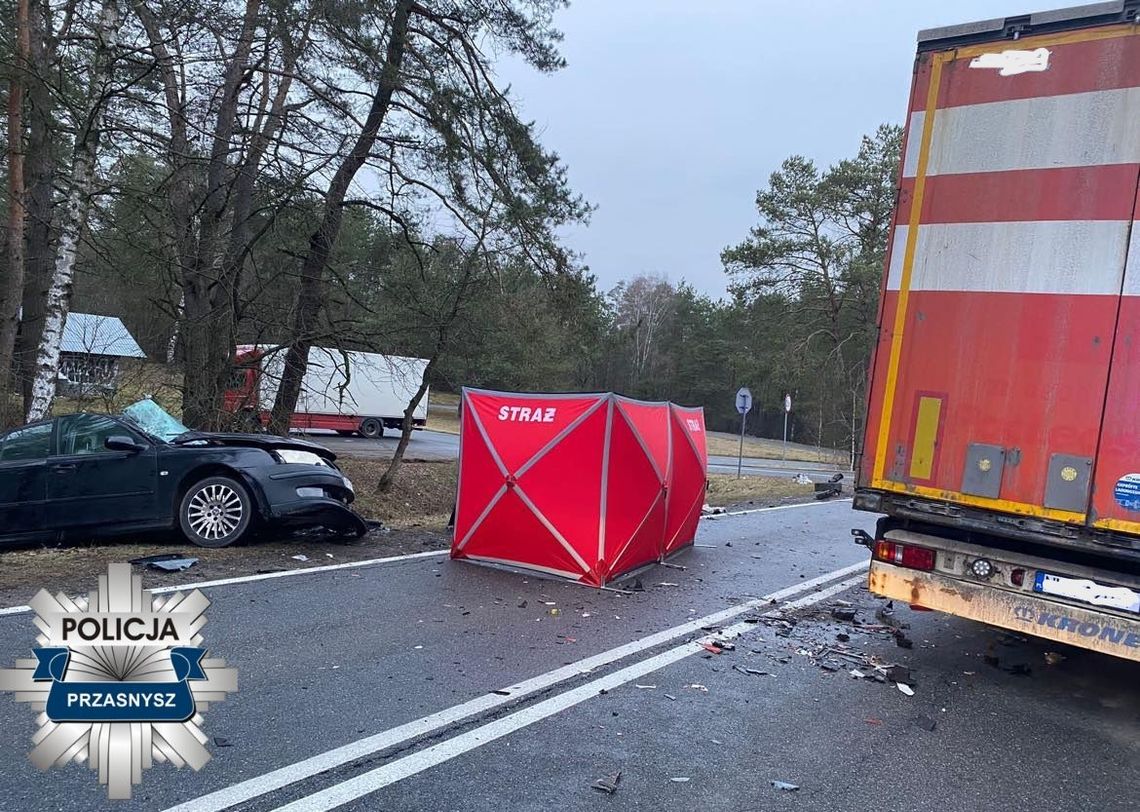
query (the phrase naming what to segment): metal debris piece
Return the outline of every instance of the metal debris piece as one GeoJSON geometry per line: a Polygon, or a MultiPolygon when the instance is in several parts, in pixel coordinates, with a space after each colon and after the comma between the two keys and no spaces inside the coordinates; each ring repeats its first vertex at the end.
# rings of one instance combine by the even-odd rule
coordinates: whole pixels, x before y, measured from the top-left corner
{"type": "Polygon", "coordinates": [[[670,781],[674,783],[686,783],[690,781],[690,777],[684,776],[675,776],[670,778],[670,781]]]}
{"type": "Polygon", "coordinates": [[[640,689],[647,689],[654,690],[658,687],[653,684],[635,684],[635,688],[640,689]]]}
{"type": "Polygon", "coordinates": [[[770,780],[771,786],[777,790],[790,792],[798,790],[800,786],[779,780],[770,780]]]}
{"type": "Polygon", "coordinates": [[[305,562],[309,560],[308,556],[304,554],[298,554],[290,557],[294,560],[305,562]]]}
{"type": "Polygon", "coordinates": [[[697,683],[693,683],[691,684],[687,684],[682,687],[686,688],[696,690],[707,693],[708,689],[705,685],[697,683]]]}
{"type": "Polygon", "coordinates": [[[655,586],[664,587],[677,587],[681,585],[679,583],[663,581],[664,582],[658,582],[655,586]]]}
{"type": "Polygon", "coordinates": [[[853,678],[858,679],[865,679],[867,675],[863,672],[857,669],[851,669],[849,673],[853,678]]]}
{"type": "Polygon", "coordinates": [[[137,565],[166,572],[174,572],[186,570],[198,563],[199,558],[187,556],[184,552],[174,554],[162,554],[143,557],[130,560],[131,564],[137,565]]]}
{"type": "Polygon", "coordinates": [[[838,606],[831,609],[831,616],[839,621],[849,622],[854,621],[857,611],[854,607],[840,607],[838,606]]]}
{"type": "Polygon", "coordinates": [[[621,776],[621,771],[615,773],[598,779],[590,785],[593,788],[608,794],[612,794],[617,791],[621,776]]]}
{"type": "Polygon", "coordinates": [[[905,695],[909,697],[914,696],[914,692],[912,688],[908,685],[900,682],[896,684],[897,689],[905,695]]]}
{"type": "Polygon", "coordinates": [[[216,736],[212,738],[216,747],[228,747],[232,746],[232,742],[229,738],[221,736],[216,736]]]}
{"type": "Polygon", "coordinates": [[[662,695],[667,699],[671,701],[676,701],[676,697],[674,695],[666,693],[662,695]]]}

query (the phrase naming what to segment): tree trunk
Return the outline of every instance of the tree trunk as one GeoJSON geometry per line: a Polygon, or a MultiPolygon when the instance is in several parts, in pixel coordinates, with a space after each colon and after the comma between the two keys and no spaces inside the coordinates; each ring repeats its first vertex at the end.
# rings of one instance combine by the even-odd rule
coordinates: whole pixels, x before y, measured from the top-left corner
{"type": "Polygon", "coordinates": [[[343,212],[343,204],[349,185],[373,149],[398,83],[407,40],[412,0],[401,0],[396,6],[384,64],[370,110],[362,131],[349,154],[342,162],[332,180],[325,198],[322,222],[310,239],[309,249],[303,262],[290,342],[286,353],[282,375],[271,414],[270,431],[279,434],[287,433],[291,417],[295,409],[324,298],[324,271],[339,234],[343,212]]]}
{"type": "Polygon", "coordinates": [[[377,493],[388,493],[391,489],[399,472],[405,453],[413,432],[413,416],[427,391],[430,374],[433,370],[438,357],[438,353],[429,360],[425,368],[422,380],[415,394],[405,410],[401,428],[401,434],[400,439],[388,467],[377,484],[376,489],[377,493]]]}
{"type": "Polygon", "coordinates": [[[26,164],[27,199],[25,264],[20,332],[15,347],[17,376],[23,400],[23,414],[27,413],[30,403],[35,355],[42,333],[44,307],[54,262],[54,252],[52,248],[52,226],[56,161],[52,138],[54,105],[46,80],[54,52],[46,31],[47,13],[44,0],[34,0],[30,23],[31,69],[27,75],[28,129],[26,164]]]}
{"type": "Polygon", "coordinates": [[[16,53],[10,79],[7,112],[9,212],[7,227],[8,261],[0,271],[0,379],[0,409],[5,408],[10,385],[14,349],[22,297],[24,274],[25,190],[24,168],[23,99],[30,59],[29,0],[17,0],[16,29],[16,53]]]}
{"type": "Polygon", "coordinates": [[[179,266],[180,308],[170,346],[171,356],[177,348],[184,363],[183,398],[183,422],[194,428],[218,428],[223,421],[222,396],[232,360],[236,282],[227,274],[225,220],[230,198],[232,167],[229,160],[240,98],[261,9],[261,0],[245,0],[242,26],[223,78],[217,117],[211,137],[211,151],[206,167],[205,198],[198,207],[193,201],[194,168],[191,164],[190,143],[184,83],[166,44],[167,38],[145,0],[132,0],[132,5],[147,34],[162,80],[171,136],[167,153],[171,174],[166,190],[179,266]]]}
{"type": "Polygon", "coordinates": [[[31,422],[41,419],[49,412],[53,398],[58,370],[61,338],[70,303],[71,288],[79,242],[90,205],[90,197],[95,175],[99,141],[112,80],[116,41],[120,22],[116,0],[105,0],[98,19],[96,35],[97,41],[95,57],[92,65],[89,96],[92,104],[86,121],[81,123],[74,147],[68,188],[61,220],[55,265],[46,301],[43,331],[37,350],[31,397],[26,419],[31,422]]]}

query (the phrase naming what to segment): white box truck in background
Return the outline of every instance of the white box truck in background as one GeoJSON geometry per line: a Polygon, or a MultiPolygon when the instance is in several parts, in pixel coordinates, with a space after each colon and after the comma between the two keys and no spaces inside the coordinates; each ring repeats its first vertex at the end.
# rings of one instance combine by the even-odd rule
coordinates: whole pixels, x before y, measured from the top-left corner
{"type": "MultiPolygon", "coordinates": [[[[291,428],[332,430],[343,435],[356,433],[371,438],[383,436],[385,429],[399,430],[408,404],[421,384],[428,360],[328,348],[313,347],[310,351],[300,394],[291,422],[291,428]]],[[[277,393],[284,361],[284,352],[265,347],[245,345],[237,347],[233,379],[225,393],[225,408],[234,414],[247,413],[265,425],[277,393]]],[[[426,391],[413,416],[413,427],[423,428],[427,420],[428,396],[426,391]]]]}

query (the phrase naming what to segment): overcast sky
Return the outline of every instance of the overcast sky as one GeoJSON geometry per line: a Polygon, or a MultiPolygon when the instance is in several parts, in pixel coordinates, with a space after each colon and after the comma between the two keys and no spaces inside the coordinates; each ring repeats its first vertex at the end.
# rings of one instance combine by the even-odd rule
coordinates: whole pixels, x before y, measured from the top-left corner
{"type": "Polygon", "coordinates": [[[1020,0],[797,0],[574,0],[558,17],[569,67],[554,75],[542,75],[516,64],[503,64],[500,75],[511,83],[525,116],[538,122],[544,145],[558,152],[569,167],[572,185],[598,207],[589,225],[567,231],[567,244],[584,255],[603,290],[640,273],[661,273],[675,282],[686,279],[704,293],[723,295],[726,281],[718,256],[724,246],[741,241],[756,221],[753,196],[783,159],[798,152],[824,165],[856,153],[861,136],[884,122],[902,123],[913,66],[915,35],[921,29],[1041,10],[1020,0]]]}

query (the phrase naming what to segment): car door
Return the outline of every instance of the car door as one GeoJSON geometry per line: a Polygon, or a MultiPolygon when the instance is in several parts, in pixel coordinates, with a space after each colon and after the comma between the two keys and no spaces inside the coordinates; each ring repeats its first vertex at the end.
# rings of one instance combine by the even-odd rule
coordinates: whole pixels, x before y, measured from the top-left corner
{"type": "Polygon", "coordinates": [[[52,420],[21,427],[0,436],[0,536],[34,534],[44,530],[44,509],[47,492],[46,462],[51,452],[52,420]]]}
{"type": "Polygon", "coordinates": [[[58,418],[58,433],[55,454],[48,459],[48,522],[56,529],[148,523],[156,519],[157,454],[154,445],[119,420],[105,415],[79,414],[58,418]],[[112,450],[106,447],[107,438],[128,437],[141,447],[134,451],[112,450]]]}

